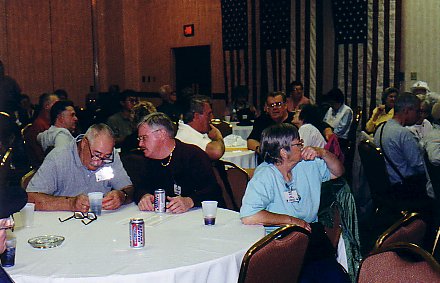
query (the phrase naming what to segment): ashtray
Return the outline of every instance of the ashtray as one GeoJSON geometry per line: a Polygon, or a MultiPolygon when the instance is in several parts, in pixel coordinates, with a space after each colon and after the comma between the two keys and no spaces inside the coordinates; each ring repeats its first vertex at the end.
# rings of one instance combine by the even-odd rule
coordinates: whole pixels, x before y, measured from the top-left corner
{"type": "Polygon", "coordinates": [[[65,239],[63,236],[49,235],[45,235],[43,236],[39,236],[29,239],[28,242],[32,247],[40,249],[47,249],[56,247],[62,244],[65,239]]]}

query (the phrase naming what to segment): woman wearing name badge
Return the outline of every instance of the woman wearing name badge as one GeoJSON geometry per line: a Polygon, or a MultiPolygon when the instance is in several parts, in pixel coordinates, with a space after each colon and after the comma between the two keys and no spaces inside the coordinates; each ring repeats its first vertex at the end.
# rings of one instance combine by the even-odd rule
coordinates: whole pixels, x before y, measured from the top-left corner
{"type": "Polygon", "coordinates": [[[248,184],[242,203],[240,214],[243,224],[262,224],[268,226],[278,226],[288,224],[296,224],[312,232],[308,249],[306,255],[300,282],[309,279],[317,279],[324,278],[333,282],[349,282],[348,276],[336,261],[334,248],[325,234],[324,230],[317,217],[320,200],[321,183],[341,176],[344,171],[343,165],[333,154],[322,148],[310,147],[303,147],[303,143],[299,136],[297,128],[290,124],[278,124],[264,130],[261,137],[261,156],[264,162],[257,167],[253,177],[248,184]],[[316,269],[321,270],[316,274],[316,269]]]}

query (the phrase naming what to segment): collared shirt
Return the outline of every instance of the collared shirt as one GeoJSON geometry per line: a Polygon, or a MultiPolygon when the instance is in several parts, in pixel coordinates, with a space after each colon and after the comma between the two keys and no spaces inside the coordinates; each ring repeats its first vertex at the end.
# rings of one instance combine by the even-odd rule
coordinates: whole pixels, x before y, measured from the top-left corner
{"type": "MultiPolygon", "coordinates": [[[[422,174],[425,172],[423,155],[417,141],[416,137],[406,128],[401,125],[394,119],[391,119],[379,127],[376,131],[374,138],[375,144],[381,148],[384,153],[393,163],[404,177],[406,177],[418,174],[422,174]],[[384,128],[382,138],[382,142],[381,144],[380,133],[383,126],[384,128]]],[[[397,172],[389,165],[388,161],[386,161],[387,170],[391,184],[395,184],[402,181],[397,172]]]]}
{"type": "Polygon", "coordinates": [[[203,150],[206,151],[206,146],[212,141],[208,136],[207,134],[203,134],[199,132],[190,126],[190,125],[183,123],[183,121],[179,121],[177,135],[176,133],[176,138],[183,142],[188,144],[192,144],[197,146],[203,150]]]}
{"type": "Polygon", "coordinates": [[[351,108],[344,104],[336,112],[331,106],[328,110],[325,116],[323,121],[329,124],[333,128],[333,132],[338,136],[338,138],[348,139],[348,134],[353,118],[353,112],[351,108]]]}
{"type": "Polygon", "coordinates": [[[265,210],[273,213],[289,215],[303,220],[310,223],[318,220],[317,214],[319,209],[321,190],[321,183],[330,179],[330,172],[323,159],[317,159],[309,161],[300,161],[292,170],[292,180],[288,185],[275,165],[264,162],[258,166],[246,189],[245,193],[240,211],[240,216],[245,217],[253,215],[260,211],[265,210]],[[285,198],[285,193],[290,187],[295,188],[301,199],[297,202],[287,202],[285,198]]]}
{"type": "Polygon", "coordinates": [[[81,161],[78,153],[77,142],[83,137],[80,136],[75,139],[66,147],[62,147],[54,148],[47,156],[35,175],[31,180],[27,188],[27,192],[39,192],[56,196],[69,196],[71,197],[96,191],[100,192],[107,193],[112,189],[121,189],[132,184],[122,164],[118,153],[114,151],[114,163],[105,164],[96,171],[88,170],[81,161]],[[103,168],[110,168],[113,173],[113,177],[109,177],[98,181],[98,176],[103,168]]]}
{"type": "Polygon", "coordinates": [[[38,142],[40,143],[45,152],[47,148],[52,146],[55,147],[65,146],[69,144],[74,138],[68,129],[59,127],[52,125],[49,129],[43,132],[38,134],[37,137],[38,142]]]}

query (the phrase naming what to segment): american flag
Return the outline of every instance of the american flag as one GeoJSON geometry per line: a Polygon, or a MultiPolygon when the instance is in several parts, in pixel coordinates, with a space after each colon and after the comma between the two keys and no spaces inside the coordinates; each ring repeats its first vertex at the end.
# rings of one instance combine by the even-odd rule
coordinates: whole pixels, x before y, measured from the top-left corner
{"type": "Polygon", "coordinates": [[[291,81],[298,80],[303,82],[305,95],[315,102],[319,100],[322,94],[332,87],[339,87],[346,95],[348,104],[354,109],[359,105],[363,110],[363,122],[376,105],[384,88],[397,84],[400,69],[399,62],[396,58],[400,58],[400,34],[401,0],[226,0],[222,0],[223,38],[225,87],[230,100],[230,92],[233,87],[239,85],[248,85],[251,99],[257,107],[262,104],[267,93],[278,90],[286,90],[291,81]],[[329,19],[333,16],[334,42],[328,42],[329,19]],[[326,57],[324,48],[334,48],[334,58],[326,57]],[[329,65],[333,66],[333,74],[326,71],[329,65]]]}
{"type": "Polygon", "coordinates": [[[400,55],[400,32],[401,0],[333,0],[333,16],[335,20],[335,46],[334,85],[340,88],[345,93],[348,104],[354,109],[359,106],[362,110],[362,121],[364,126],[368,116],[380,101],[382,90],[390,86],[398,86],[399,81],[398,76],[400,69],[399,61],[400,55]]]}

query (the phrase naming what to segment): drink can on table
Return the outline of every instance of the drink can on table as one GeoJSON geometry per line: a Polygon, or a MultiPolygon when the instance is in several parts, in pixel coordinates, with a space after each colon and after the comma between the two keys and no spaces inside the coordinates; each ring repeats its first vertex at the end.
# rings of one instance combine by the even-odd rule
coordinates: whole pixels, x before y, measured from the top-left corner
{"type": "Polygon", "coordinates": [[[130,247],[135,248],[140,248],[144,247],[145,243],[145,231],[144,220],[139,218],[132,218],[134,219],[130,219],[129,227],[130,241],[130,247]]]}
{"type": "Polygon", "coordinates": [[[154,195],[154,208],[155,212],[160,213],[165,213],[166,211],[166,199],[165,190],[163,189],[156,189],[154,195]]]}

